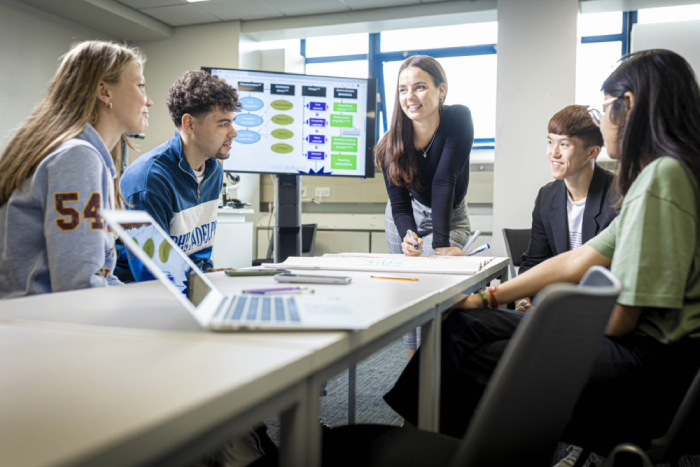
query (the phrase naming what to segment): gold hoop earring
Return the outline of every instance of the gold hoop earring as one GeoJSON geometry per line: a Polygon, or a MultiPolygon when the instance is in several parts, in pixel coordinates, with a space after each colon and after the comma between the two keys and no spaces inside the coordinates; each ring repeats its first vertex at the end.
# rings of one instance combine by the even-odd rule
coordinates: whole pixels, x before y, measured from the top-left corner
{"type": "Polygon", "coordinates": [[[110,102],[105,106],[109,109],[112,109],[113,108],[113,104],[114,103],[110,102]]]}

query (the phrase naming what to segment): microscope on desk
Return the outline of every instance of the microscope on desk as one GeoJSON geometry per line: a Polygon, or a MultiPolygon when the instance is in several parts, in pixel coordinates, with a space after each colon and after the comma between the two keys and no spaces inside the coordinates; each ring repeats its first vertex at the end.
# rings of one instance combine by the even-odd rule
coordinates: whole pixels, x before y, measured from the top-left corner
{"type": "Polygon", "coordinates": [[[224,180],[222,190],[222,207],[228,207],[236,209],[240,209],[250,205],[250,203],[245,203],[238,199],[234,198],[229,198],[229,192],[236,190],[240,187],[240,175],[228,172],[224,172],[224,180]]]}

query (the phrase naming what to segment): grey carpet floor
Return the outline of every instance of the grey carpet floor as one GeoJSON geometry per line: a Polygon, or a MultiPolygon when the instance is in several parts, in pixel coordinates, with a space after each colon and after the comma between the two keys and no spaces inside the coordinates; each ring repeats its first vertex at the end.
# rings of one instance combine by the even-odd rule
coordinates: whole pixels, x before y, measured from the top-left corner
{"type": "MultiPolygon", "coordinates": [[[[357,367],[357,390],[356,423],[371,423],[395,425],[400,425],[403,419],[384,403],[382,396],[391,388],[401,372],[408,362],[408,358],[402,341],[398,340],[359,363],[357,367]]],[[[345,371],[328,381],[327,396],[321,397],[322,409],[322,416],[330,427],[347,425],[348,418],[348,372],[345,371]]],[[[279,420],[274,417],[265,421],[268,427],[268,433],[275,443],[279,443],[279,420]]]]}
{"type": "MultiPolygon", "coordinates": [[[[357,371],[357,391],[356,420],[358,424],[370,423],[394,425],[401,425],[402,418],[384,403],[382,396],[391,388],[408,361],[403,342],[398,340],[377,352],[358,364],[357,371]]],[[[346,425],[348,413],[348,373],[345,371],[328,381],[327,396],[321,397],[322,409],[322,416],[330,427],[346,425]]],[[[279,445],[279,421],[275,416],[265,421],[268,427],[268,433],[275,443],[279,445]]],[[[679,463],[679,467],[700,467],[700,456],[688,456],[681,459],[679,463]]],[[[560,445],[558,458],[564,456],[565,445],[560,445]]],[[[668,464],[660,464],[656,467],[661,467],[668,464]]]]}
{"type": "MultiPolygon", "coordinates": [[[[377,352],[357,365],[357,389],[356,420],[358,424],[370,423],[375,424],[401,425],[402,418],[393,411],[383,400],[383,395],[391,389],[408,362],[408,358],[402,341],[398,340],[377,352]]],[[[322,416],[331,427],[347,424],[348,416],[348,372],[345,371],[328,382],[327,395],[321,398],[322,406],[322,416]]]]}

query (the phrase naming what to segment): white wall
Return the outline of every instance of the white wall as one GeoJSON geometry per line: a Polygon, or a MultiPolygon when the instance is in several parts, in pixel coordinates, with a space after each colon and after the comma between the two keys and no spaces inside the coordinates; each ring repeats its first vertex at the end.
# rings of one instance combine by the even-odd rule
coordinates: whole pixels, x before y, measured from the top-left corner
{"type": "Polygon", "coordinates": [[[145,152],[173,137],[175,127],[167,111],[167,94],[174,81],[187,70],[197,70],[204,66],[209,67],[237,68],[239,63],[239,51],[240,23],[236,21],[195,26],[176,28],[172,37],[162,40],[134,44],[144,49],[148,59],[145,69],[147,92],[154,103],[150,113],[150,121],[145,140],[138,142],[139,148],[130,155],[130,161],[145,152]]]}
{"type": "Polygon", "coordinates": [[[44,95],[50,80],[56,71],[60,58],[75,42],[93,39],[113,39],[106,35],[25,5],[13,0],[0,0],[0,62],[2,70],[0,74],[0,155],[17,128],[25,121],[34,107],[44,95]]]}
{"type": "Polygon", "coordinates": [[[552,180],[546,154],[547,123],[554,113],[575,101],[576,33],[579,0],[498,0],[498,56],[496,138],[493,217],[494,255],[505,256],[501,228],[530,228],[532,208],[539,188],[552,180]]]}
{"type": "Polygon", "coordinates": [[[632,42],[632,51],[638,51],[657,48],[669,49],[681,55],[688,61],[695,71],[696,76],[700,76],[700,20],[679,22],[651,24],[638,24],[633,27],[632,42]]]}

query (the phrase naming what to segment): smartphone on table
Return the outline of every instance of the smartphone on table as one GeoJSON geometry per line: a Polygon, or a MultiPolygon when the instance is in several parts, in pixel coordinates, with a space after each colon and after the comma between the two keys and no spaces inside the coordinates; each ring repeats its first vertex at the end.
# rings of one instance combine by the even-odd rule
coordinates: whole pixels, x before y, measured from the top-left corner
{"type": "Polygon", "coordinates": [[[262,270],[229,270],[225,271],[225,275],[233,277],[256,276],[273,276],[284,273],[288,273],[291,271],[285,270],[281,270],[277,269],[275,270],[267,269],[262,270]]]}
{"type": "Polygon", "coordinates": [[[351,277],[339,276],[313,275],[309,275],[286,273],[275,275],[274,280],[281,283],[309,283],[332,284],[349,284],[351,281],[351,277]]]}

